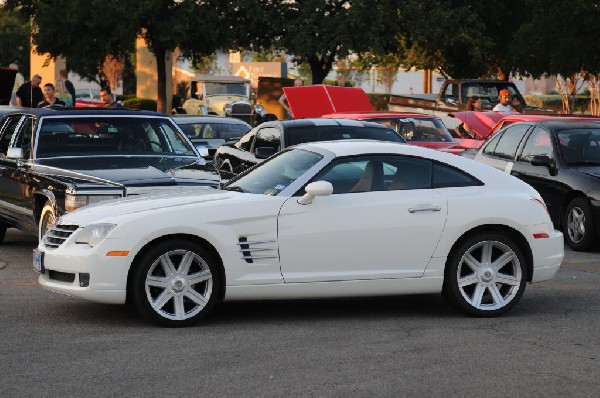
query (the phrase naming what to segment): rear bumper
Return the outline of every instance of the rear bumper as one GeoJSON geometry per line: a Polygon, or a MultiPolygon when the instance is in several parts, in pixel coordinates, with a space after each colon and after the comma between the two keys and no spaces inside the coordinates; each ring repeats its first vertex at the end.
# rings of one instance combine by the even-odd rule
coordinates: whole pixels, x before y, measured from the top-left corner
{"type": "Polygon", "coordinates": [[[530,243],[534,260],[533,273],[531,282],[539,282],[552,279],[559,269],[564,259],[564,239],[563,235],[560,231],[554,230],[549,235],[549,237],[537,239],[531,238],[530,243]]]}

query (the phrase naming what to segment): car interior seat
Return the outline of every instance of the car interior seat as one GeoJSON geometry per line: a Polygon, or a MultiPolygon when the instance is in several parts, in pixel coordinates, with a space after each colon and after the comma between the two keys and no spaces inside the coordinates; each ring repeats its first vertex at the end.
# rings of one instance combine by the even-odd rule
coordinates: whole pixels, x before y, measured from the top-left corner
{"type": "Polygon", "coordinates": [[[377,191],[383,189],[383,165],[381,161],[369,161],[366,165],[362,176],[352,189],[348,192],[358,192],[377,191]]]}

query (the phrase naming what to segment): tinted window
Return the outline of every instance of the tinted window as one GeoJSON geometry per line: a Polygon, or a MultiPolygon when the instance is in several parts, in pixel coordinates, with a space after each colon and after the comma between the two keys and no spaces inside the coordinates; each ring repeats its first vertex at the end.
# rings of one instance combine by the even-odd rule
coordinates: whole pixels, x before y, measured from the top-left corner
{"type": "Polygon", "coordinates": [[[435,188],[456,187],[473,186],[482,185],[481,182],[472,176],[462,171],[449,166],[438,163],[435,163],[433,173],[434,177],[433,178],[435,188]]]}
{"type": "Polygon", "coordinates": [[[281,134],[278,128],[274,127],[266,127],[258,130],[254,146],[255,149],[261,147],[267,147],[275,149],[277,152],[280,148],[281,134]]]}
{"type": "Polygon", "coordinates": [[[532,157],[541,155],[545,155],[551,158],[553,157],[553,152],[550,133],[542,128],[536,127],[527,139],[522,152],[518,160],[531,161],[532,157]]]}
{"type": "Polygon", "coordinates": [[[490,156],[493,156],[494,154],[495,149],[501,136],[501,134],[495,134],[484,147],[483,149],[483,153],[490,156]]]}
{"type": "Polygon", "coordinates": [[[10,142],[15,131],[22,116],[13,116],[9,117],[3,128],[2,136],[0,140],[0,152],[6,156],[10,142]]]}
{"type": "Polygon", "coordinates": [[[417,142],[455,142],[451,135],[443,124],[440,119],[432,118],[391,118],[389,119],[371,119],[371,121],[377,122],[388,126],[401,135],[406,141],[417,142]]]}
{"type": "Polygon", "coordinates": [[[290,146],[308,142],[325,141],[353,139],[366,139],[382,141],[401,142],[405,142],[397,133],[390,128],[378,127],[342,126],[311,126],[309,127],[303,127],[287,128],[285,136],[285,146],[290,146]]]}
{"type": "Polygon", "coordinates": [[[216,123],[189,123],[187,124],[180,124],[179,126],[186,135],[191,139],[228,139],[242,136],[250,130],[249,126],[242,124],[216,123]]]}
{"type": "Polygon", "coordinates": [[[563,159],[568,164],[600,164],[600,129],[590,128],[580,129],[576,129],[560,130],[556,136],[559,149],[563,159]]]}
{"type": "Polygon", "coordinates": [[[31,152],[32,129],[34,128],[33,124],[34,120],[32,117],[26,117],[21,127],[15,143],[14,142],[14,147],[18,148],[22,148],[23,152],[23,159],[29,159],[31,152]]]}
{"type": "Polygon", "coordinates": [[[499,139],[498,143],[494,151],[494,156],[510,160],[514,159],[517,149],[525,133],[530,126],[528,125],[514,125],[507,128],[499,139]]]}

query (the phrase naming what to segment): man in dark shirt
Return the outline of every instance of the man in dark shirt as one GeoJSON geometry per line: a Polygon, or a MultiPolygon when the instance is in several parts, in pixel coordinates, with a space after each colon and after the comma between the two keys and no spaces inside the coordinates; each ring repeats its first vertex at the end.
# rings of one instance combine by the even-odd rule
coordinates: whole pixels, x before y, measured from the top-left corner
{"type": "Polygon", "coordinates": [[[50,83],[46,83],[43,90],[44,100],[38,103],[38,107],[62,107],[66,106],[65,102],[55,97],[55,89],[54,85],[50,83]]]}
{"type": "Polygon", "coordinates": [[[75,101],[76,103],[75,95],[75,91],[74,86],[70,80],[68,80],[68,74],[67,70],[63,69],[59,71],[59,79],[63,81],[66,89],[71,96],[72,102],[72,107],[75,107],[75,101]]]}
{"type": "Polygon", "coordinates": [[[100,94],[100,98],[103,103],[104,103],[103,107],[110,108],[121,108],[124,106],[118,101],[116,101],[113,95],[108,87],[106,87],[101,89],[100,94]]]}
{"type": "Polygon", "coordinates": [[[20,86],[16,93],[17,106],[22,107],[37,107],[38,103],[44,100],[44,97],[40,85],[42,80],[41,76],[36,74],[32,77],[31,81],[25,83],[20,86]]]}

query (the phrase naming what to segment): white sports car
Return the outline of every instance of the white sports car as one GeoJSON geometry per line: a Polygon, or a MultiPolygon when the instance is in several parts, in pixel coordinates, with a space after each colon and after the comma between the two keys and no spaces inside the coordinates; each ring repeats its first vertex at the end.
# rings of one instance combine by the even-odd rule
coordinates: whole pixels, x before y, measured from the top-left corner
{"type": "Polygon", "coordinates": [[[388,295],[442,292],[455,307],[468,315],[485,317],[500,315],[514,306],[523,294],[526,283],[551,279],[564,258],[563,235],[554,229],[540,195],[528,185],[510,175],[462,157],[418,147],[383,142],[350,140],[342,142],[310,143],[285,150],[228,183],[223,189],[135,198],[89,206],[61,217],[45,236],[34,253],[34,268],[40,272],[39,283],[50,290],[102,303],[133,303],[142,316],[164,326],[189,325],[206,316],[218,300],[309,298],[388,295]]]}

